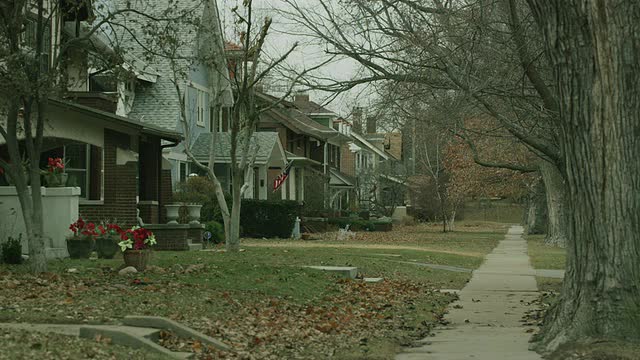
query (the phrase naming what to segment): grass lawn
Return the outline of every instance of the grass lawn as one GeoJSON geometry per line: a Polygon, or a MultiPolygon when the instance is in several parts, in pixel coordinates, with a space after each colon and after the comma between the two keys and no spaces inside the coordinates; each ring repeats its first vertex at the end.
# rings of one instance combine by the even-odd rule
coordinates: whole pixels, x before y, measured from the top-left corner
{"type": "Polygon", "coordinates": [[[128,347],[110,344],[108,340],[94,341],[56,334],[52,334],[0,329],[0,360],[29,359],[119,359],[142,360],[160,360],[164,358],[150,353],[145,350],[138,350],[128,347]]]}
{"type": "MultiPolygon", "coordinates": [[[[472,222],[462,221],[457,223],[455,232],[442,233],[441,224],[423,224],[416,226],[394,226],[394,231],[388,232],[356,232],[356,237],[346,240],[338,240],[338,234],[334,232],[322,234],[313,234],[313,241],[303,241],[255,239],[249,239],[243,243],[250,246],[283,246],[353,248],[376,249],[382,250],[387,249],[409,250],[408,253],[426,252],[448,253],[467,256],[473,258],[480,258],[489,253],[503,237],[508,228],[507,224],[486,222],[472,222]]],[[[446,265],[455,265],[450,263],[446,265]]]]}
{"type": "Polygon", "coordinates": [[[544,244],[544,235],[527,235],[526,238],[528,242],[528,253],[530,257],[532,265],[535,269],[565,269],[565,249],[557,247],[548,246],[544,244]]]}
{"type": "MultiPolygon", "coordinates": [[[[452,272],[413,265],[413,261],[469,268],[476,268],[505,232],[507,227],[494,224],[486,226],[477,223],[467,226],[459,226],[460,232],[439,235],[435,227],[424,225],[401,228],[389,233],[361,233],[356,239],[338,244],[331,240],[301,242],[248,240],[242,253],[211,252],[156,252],[150,269],[146,273],[121,276],[116,273],[123,260],[58,260],[50,262],[49,273],[34,276],[29,274],[26,266],[0,266],[0,322],[83,323],[113,323],[128,314],[167,316],[224,341],[234,348],[234,353],[215,354],[214,358],[278,359],[289,358],[392,359],[398,348],[426,335],[439,320],[453,296],[437,290],[462,288],[470,277],[469,273],[452,272]],[[341,279],[328,274],[300,267],[304,265],[355,265],[365,277],[385,277],[385,282],[373,284],[341,279]],[[315,243],[323,246],[302,246],[315,243]]],[[[63,342],[93,349],[94,358],[140,358],[129,350],[91,341],[48,336],[35,347],[22,346],[18,336],[0,336],[0,348],[9,349],[12,359],[43,357],[51,343],[63,342]]],[[[65,356],[53,356],[49,358],[74,358],[67,352],[65,356]]]]}

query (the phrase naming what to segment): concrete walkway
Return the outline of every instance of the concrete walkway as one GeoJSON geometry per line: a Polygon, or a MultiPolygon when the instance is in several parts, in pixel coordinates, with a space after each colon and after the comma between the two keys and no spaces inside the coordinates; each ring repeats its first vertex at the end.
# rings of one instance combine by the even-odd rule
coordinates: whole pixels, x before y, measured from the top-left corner
{"type": "Polygon", "coordinates": [[[424,346],[413,348],[406,348],[403,353],[397,355],[395,360],[461,360],[465,359],[486,360],[508,359],[513,360],[537,360],[542,359],[537,353],[528,351],[530,333],[525,332],[534,327],[523,327],[521,320],[527,310],[533,308],[528,304],[539,296],[535,277],[536,273],[529,264],[526,241],[522,238],[523,229],[519,226],[512,226],[506,236],[492,252],[486,256],[486,261],[473,274],[471,281],[458,293],[460,299],[453,304],[445,318],[450,324],[435,331],[435,337],[430,337],[423,340],[424,346]]]}

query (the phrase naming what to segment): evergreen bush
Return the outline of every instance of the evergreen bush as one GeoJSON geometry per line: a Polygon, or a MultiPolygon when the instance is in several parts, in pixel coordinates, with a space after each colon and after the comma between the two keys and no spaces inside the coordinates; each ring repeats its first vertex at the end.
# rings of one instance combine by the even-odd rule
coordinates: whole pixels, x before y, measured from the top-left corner
{"type": "Polygon", "coordinates": [[[247,237],[260,237],[271,238],[275,237],[284,238],[288,238],[291,236],[296,217],[300,215],[301,207],[297,201],[281,200],[276,201],[266,200],[243,199],[242,202],[240,223],[242,227],[242,236],[247,237]]]}
{"type": "Polygon", "coordinates": [[[19,264],[23,261],[22,256],[21,233],[17,239],[10,237],[9,236],[8,240],[2,243],[1,246],[2,261],[7,264],[19,264]]]}

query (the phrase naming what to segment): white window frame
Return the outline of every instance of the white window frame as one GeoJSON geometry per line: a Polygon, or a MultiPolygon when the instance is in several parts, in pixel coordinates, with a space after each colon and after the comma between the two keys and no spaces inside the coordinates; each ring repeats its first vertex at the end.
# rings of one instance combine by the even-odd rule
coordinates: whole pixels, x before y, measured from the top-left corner
{"type": "Polygon", "coordinates": [[[206,92],[196,88],[197,94],[196,108],[197,116],[196,114],[197,119],[196,124],[197,125],[201,127],[205,127],[205,117],[206,95],[205,97],[206,92]]]}
{"type": "Polygon", "coordinates": [[[195,100],[196,111],[195,118],[197,126],[205,128],[207,123],[210,119],[205,116],[209,105],[206,100],[206,94],[210,94],[210,90],[206,87],[199,84],[193,82],[187,81],[187,85],[196,91],[195,100]]]}

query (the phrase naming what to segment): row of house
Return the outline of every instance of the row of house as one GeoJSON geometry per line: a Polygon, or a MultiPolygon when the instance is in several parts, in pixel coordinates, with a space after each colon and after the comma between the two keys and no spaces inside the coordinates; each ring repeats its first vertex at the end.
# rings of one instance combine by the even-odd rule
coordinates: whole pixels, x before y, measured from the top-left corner
{"type": "MultiPolygon", "coordinates": [[[[47,112],[48,125],[45,131],[43,161],[50,157],[62,157],[67,164],[68,185],[80,188],[79,213],[89,219],[116,218],[125,225],[136,224],[138,213],[145,223],[155,224],[164,222],[163,207],[170,203],[177,183],[200,171],[185,154],[186,146],[199,161],[206,162],[211,146],[216,147],[215,171],[226,190],[230,190],[229,123],[228,109],[233,105],[233,76],[228,67],[239,47],[225,42],[216,1],[159,1],[152,5],[159,9],[172,6],[182,13],[190,13],[200,20],[185,28],[175,29],[181,54],[196,53],[221,61],[179,63],[162,56],[148,58],[144,56],[144,46],[131,37],[149,33],[149,27],[130,19],[125,33],[111,26],[90,34],[88,23],[121,9],[143,6],[141,1],[101,0],[99,8],[49,16],[49,34],[51,59],[63,43],[82,36],[89,38],[92,50],[70,51],[64,62],[68,86],[66,91],[50,99],[47,112]],[[130,48],[114,68],[93,60],[96,56],[114,54],[123,47],[130,48]],[[218,96],[224,105],[218,114],[210,105],[213,96],[218,96]],[[217,131],[216,143],[211,144],[211,133],[217,131]],[[181,68],[179,81],[175,76],[177,66],[181,68]],[[188,119],[187,130],[182,118],[188,119]],[[117,76],[124,71],[128,77],[117,76]]],[[[398,177],[381,170],[402,157],[399,134],[376,134],[375,118],[366,119],[368,131],[363,131],[363,121],[356,111],[351,119],[346,119],[310,100],[308,94],[298,93],[284,102],[265,92],[258,92],[256,96],[261,103],[278,104],[262,115],[253,136],[259,146],[247,191],[243,195],[247,198],[297,200],[314,209],[369,209],[384,198],[385,183],[403,183],[398,177]],[[289,163],[291,167],[288,179],[277,191],[273,190],[274,181],[289,163]]],[[[8,159],[7,148],[0,143],[0,158],[8,159]]]]}

